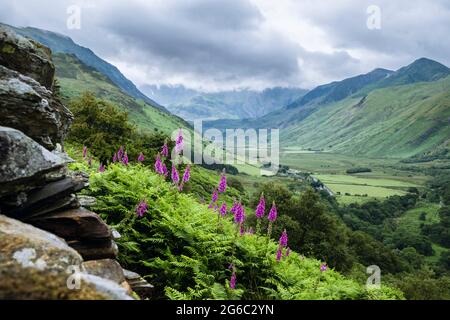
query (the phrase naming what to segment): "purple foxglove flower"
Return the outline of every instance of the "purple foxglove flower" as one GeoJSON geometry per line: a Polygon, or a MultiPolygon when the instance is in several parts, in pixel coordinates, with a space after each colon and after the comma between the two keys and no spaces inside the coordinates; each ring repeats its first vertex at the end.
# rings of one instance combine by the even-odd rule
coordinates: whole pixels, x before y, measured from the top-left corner
{"type": "Polygon", "coordinates": [[[234,215],[236,212],[238,205],[239,204],[235,201],[234,201],[232,206],[230,210],[230,214],[231,213],[234,215]]]}
{"type": "Polygon", "coordinates": [[[230,280],[230,288],[234,290],[236,286],[236,275],[234,271],[233,273],[230,280]]]}
{"type": "Polygon", "coordinates": [[[225,172],[225,169],[224,169],[221,175],[219,184],[218,188],[218,192],[220,193],[224,193],[226,190],[227,184],[225,172]]]}
{"type": "Polygon", "coordinates": [[[141,200],[139,204],[137,205],[136,210],[135,210],[138,217],[143,217],[146,212],[147,212],[148,208],[148,206],[145,200],[141,200]]]}
{"type": "Polygon", "coordinates": [[[214,191],[212,195],[212,203],[215,203],[218,199],[218,194],[217,190],[214,190],[214,191]]]}
{"type": "Polygon", "coordinates": [[[285,228],[279,240],[279,242],[280,246],[285,247],[287,247],[288,240],[288,236],[286,230],[285,228]]]}
{"type": "Polygon", "coordinates": [[[234,217],[234,222],[238,224],[242,224],[244,222],[245,218],[245,211],[242,205],[239,203],[236,209],[234,217]]]}
{"type": "Polygon", "coordinates": [[[128,165],[129,161],[128,157],[127,152],[125,152],[122,159],[122,163],[125,165],[128,165]]]}
{"type": "Polygon", "coordinates": [[[320,269],[321,272],[325,272],[327,270],[327,266],[324,262],[324,264],[321,264],[320,269]]]}
{"type": "Polygon", "coordinates": [[[162,173],[166,178],[168,175],[168,171],[166,166],[163,162],[161,167],[162,171],[162,173]]]}
{"type": "Polygon", "coordinates": [[[240,236],[243,236],[245,233],[245,229],[242,223],[240,226],[240,236]]]}
{"type": "Polygon", "coordinates": [[[227,206],[225,202],[223,202],[220,208],[220,211],[219,211],[222,217],[226,215],[227,213],[227,206]]]}
{"type": "Polygon", "coordinates": [[[160,157],[160,156],[161,155],[157,154],[154,166],[156,173],[161,174],[163,174],[162,163],[160,157]]]}
{"type": "Polygon", "coordinates": [[[117,153],[114,153],[112,161],[114,163],[118,161],[118,158],[117,153]]]}
{"type": "Polygon", "coordinates": [[[88,163],[89,167],[93,166],[92,165],[92,159],[94,158],[90,157],[89,156],[88,163]]]}
{"type": "Polygon", "coordinates": [[[175,166],[175,165],[172,164],[171,176],[173,183],[178,184],[179,182],[179,175],[177,170],[175,166]]]}
{"type": "Polygon", "coordinates": [[[85,159],[87,154],[87,147],[85,146],[83,146],[83,159],[85,159]]]}
{"type": "Polygon", "coordinates": [[[265,200],[263,194],[261,194],[259,203],[258,203],[255,214],[258,219],[262,218],[264,216],[265,210],[265,200]]]}
{"type": "Polygon", "coordinates": [[[251,235],[254,234],[254,231],[252,227],[250,227],[247,233],[251,235]]]}
{"type": "Polygon", "coordinates": [[[138,157],[137,160],[138,162],[142,162],[146,159],[145,158],[142,152],[141,152],[138,157]]]}
{"type": "Polygon", "coordinates": [[[276,260],[276,261],[280,261],[282,257],[282,249],[280,246],[277,251],[276,260]]]}
{"type": "Polygon", "coordinates": [[[180,127],[179,131],[178,136],[176,139],[176,143],[175,150],[178,155],[182,150],[183,148],[183,141],[182,130],[180,127]]]}
{"type": "Polygon", "coordinates": [[[273,203],[268,216],[268,220],[271,222],[274,222],[276,220],[277,216],[277,211],[276,206],[274,201],[273,203]]]}
{"type": "Polygon", "coordinates": [[[180,191],[180,193],[183,189],[183,181],[178,187],[178,191],[180,191]]]}
{"type": "Polygon", "coordinates": [[[168,147],[167,142],[165,142],[162,149],[161,154],[162,156],[167,157],[168,157],[169,152],[168,151],[168,147]]]}
{"type": "Polygon", "coordinates": [[[229,270],[233,270],[234,268],[234,264],[232,263],[230,263],[228,268],[229,270]]]}
{"type": "Polygon", "coordinates": [[[187,166],[183,175],[182,182],[184,183],[189,181],[190,177],[190,165],[187,165],[187,166]]]}
{"type": "Polygon", "coordinates": [[[216,203],[214,206],[214,211],[217,211],[218,209],[218,207],[216,203]]]}
{"type": "Polygon", "coordinates": [[[99,172],[104,172],[105,170],[105,166],[102,164],[101,163],[98,169],[99,172]]]}
{"type": "Polygon", "coordinates": [[[287,258],[290,254],[290,248],[288,247],[286,251],[285,255],[287,258]]]}
{"type": "Polygon", "coordinates": [[[117,160],[120,161],[123,159],[124,151],[123,146],[121,146],[118,151],[117,154],[117,160]]]}

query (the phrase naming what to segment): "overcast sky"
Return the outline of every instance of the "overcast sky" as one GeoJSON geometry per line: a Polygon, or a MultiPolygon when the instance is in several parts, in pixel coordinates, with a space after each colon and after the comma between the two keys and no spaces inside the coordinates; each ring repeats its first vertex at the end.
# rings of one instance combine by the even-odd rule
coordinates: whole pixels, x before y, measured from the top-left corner
{"type": "Polygon", "coordinates": [[[377,67],[397,69],[420,57],[428,57],[450,66],[450,1],[444,0],[253,0],[95,0],[88,1],[66,0],[0,0],[0,21],[18,26],[33,26],[58,32],[70,36],[79,44],[90,48],[101,57],[117,66],[124,74],[139,86],[146,84],[182,84],[191,88],[213,90],[249,87],[256,89],[277,86],[291,86],[309,88],[328,82],[367,72],[377,67]],[[67,8],[74,3],[81,8],[81,29],[67,29],[67,8]],[[370,5],[377,5],[381,11],[381,29],[367,28],[367,19],[374,17],[366,11],[370,5]]]}

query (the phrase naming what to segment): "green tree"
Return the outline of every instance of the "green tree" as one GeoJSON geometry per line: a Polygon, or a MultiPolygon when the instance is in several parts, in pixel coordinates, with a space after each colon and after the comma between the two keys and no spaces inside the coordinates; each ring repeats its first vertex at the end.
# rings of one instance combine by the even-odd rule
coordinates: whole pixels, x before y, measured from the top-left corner
{"type": "Polygon", "coordinates": [[[169,148],[172,148],[172,142],[168,140],[166,135],[160,132],[143,132],[136,130],[135,126],[129,122],[127,113],[118,109],[116,106],[104,100],[98,99],[91,93],[87,92],[71,101],[69,106],[74,115],[74,121],[68,136],[68,140],[88,147],[90,152],[105,164],[112,159],[113,154],[117,151],[120,146],[124,146],[131,161],[136,160],[139,154],[143,152],[145,156],[144,164],[150,165],[153,164],[156,154],[167,139],[169,144],[169,148]]]}
{"type": "Polygon", "coordinates": [[[393,279],[388,277],[389,281],[405,293],[405,297],[409,300],[450,300],[450,277],[446,276],[442,277],[436,277],[435,273],[428,267],[424,267],[416,272],[404,274],[400,277],[396,277],[393,279]]]}
{"type": "Polygon", "coordinates": [[[121,111],[116,107],[110,103],[100,99],[95,98],[93,94],[87,92],[70,102],[69,107],[74,115],[74,120],[68,136],[68,140],[87,146],[94,155],[98,157],[101,162],[105,163],[109,160],[120,145],[127,145],[135,133],[135,128],[128,121],[128,116],[126,112],[121,111]]]}

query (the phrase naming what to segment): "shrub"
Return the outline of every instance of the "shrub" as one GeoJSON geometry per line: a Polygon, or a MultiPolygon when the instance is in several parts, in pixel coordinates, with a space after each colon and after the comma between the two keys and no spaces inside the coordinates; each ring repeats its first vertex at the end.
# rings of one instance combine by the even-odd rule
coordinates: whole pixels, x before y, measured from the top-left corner
{"type": "Polygon", "coordinates": [[[74,120],[67,139],[69,143],[76,144],[87,147],[92,155],[98,158],[101,162],[105,164],[111,160],[113,155],[117,150],[119,146],[124,146],[129,156],[130,160],[136,160],[140,152],[144,152],[146,160],[144,162],[148,164],[152,164],[156,154],[167,137],[160,133],[146,133],[138,132],[134,126],[128,120],[128,114],[120,110],[114,105],[104,100],[98,99],[91,93],[88,92],[70,101],[69,107],[74,115],[74,120]]]}
{"type": "Polygon", "coordinates": [[[373,171],[369,168],[362,167],[358,167],[356,168],[351,168],[346,170],[346,173],[349,174],[362,173],[366,172],[370,172],[373,171]]]}

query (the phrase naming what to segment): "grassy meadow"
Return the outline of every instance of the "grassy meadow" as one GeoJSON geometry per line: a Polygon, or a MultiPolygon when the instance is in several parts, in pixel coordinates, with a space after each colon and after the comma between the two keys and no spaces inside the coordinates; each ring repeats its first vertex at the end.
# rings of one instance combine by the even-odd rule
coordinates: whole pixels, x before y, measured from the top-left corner
{"type": "Polygon", "coordinates": [[[331,189],[340,203],[347,204],[354,202],[359,203],[374,199],[381,200],[393,195],[403,195],[407,193],[408,188],[413,187],[420,189],[429,179],[426,175],[408,171],[400,170],[399,159],[388,159],[366,158],[339,154],[335,153],[317,152],[309,150],[304,150],[292,148],[288,148],[281,151],[281,163],[291,168],[310,173],[331,189]],[[355,174],[347,174],[346,170],[357,167],[365,167],[370,168],[372,172],[359,173],[355,174]]]}

